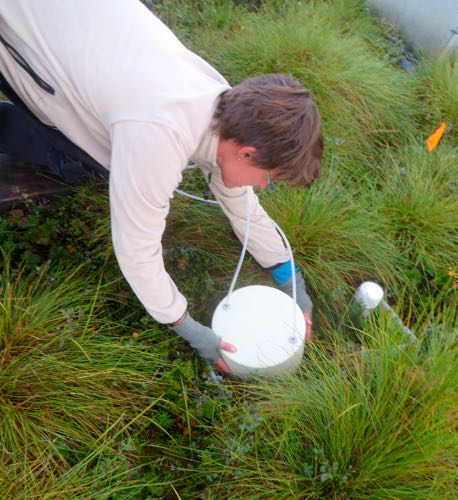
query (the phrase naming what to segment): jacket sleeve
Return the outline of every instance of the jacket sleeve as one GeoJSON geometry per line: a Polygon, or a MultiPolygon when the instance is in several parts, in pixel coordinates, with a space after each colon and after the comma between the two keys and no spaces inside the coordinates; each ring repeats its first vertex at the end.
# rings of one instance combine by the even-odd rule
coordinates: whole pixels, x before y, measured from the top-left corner
{"type": "Polygon", "coordinates": [[[137,296],[151,316],[161,323],[171,323],[179,319],[187,307],[186,299],[179,291],[164,267],[161,241],[173,191],[180,182],[182,169],[186,165],[187,157],[185,149],[172,130],[150,123],[127,121],[114,124],[111,129],[112,149],[109,190],[112,236],[114,251],[123,274],[137,296]]]}
{"type": "Polygon", "coordinates": [[[243,242],[246,228],[247,198],[251,196],[250,225],[250,230],[247,248],[249,252],[261,266],[266,268],[289,260],[289,255],[281,237],[275,228],[272,220],[267,214],[260,204],[258,198],[251,187],[231,188],[224,187],[220,169],[216,166],[211,169],[207,166],[200,166],[207,180],[209,172],[211,175],[210,187],[225,214],[228,218],[234,231],[241,242],[243,242]]]}

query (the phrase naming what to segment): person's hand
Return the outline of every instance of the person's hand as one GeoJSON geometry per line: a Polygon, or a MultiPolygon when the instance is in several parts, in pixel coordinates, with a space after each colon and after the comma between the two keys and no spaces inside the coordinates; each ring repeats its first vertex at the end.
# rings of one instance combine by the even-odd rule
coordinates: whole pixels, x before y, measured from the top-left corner
{"type": "Polygon", "coordinates": [[[312,324],[311,313],[307,312],[304,312],[305,326],[305,336],[304,338],[306,343],[311,343],[312,341],[312,324]]]}
{"type": "Polygon", "coordinates": [[[218,336],[209,328],[196,321],[186,312],[180,320],[175,324],[169,327],[177,333],[177,334],[189,343],[192,347],[196,349],[200,356],[212,363],[216,363],[221,358],[219,350],[221,342],[221,338],[218,336]]]}
{"type": "MultiPolygon", "coordinates": [[[[229,367],[222,357],[221,357],[216,361],[215,366],[218,370],[226,374],[230,374],[231,372],[230,368],[229,367]]],[[[236,346],[227,342],[223,341],[221,341],[219,345],[219,349],[225,351],[234,353],[238,351],[237,350],[236,346]]]]}

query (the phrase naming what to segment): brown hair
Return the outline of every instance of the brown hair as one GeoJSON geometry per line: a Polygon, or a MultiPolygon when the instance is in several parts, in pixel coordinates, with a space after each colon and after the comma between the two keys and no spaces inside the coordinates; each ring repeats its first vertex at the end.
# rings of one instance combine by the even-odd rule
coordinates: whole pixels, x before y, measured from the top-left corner
{"type": "Polygon", "coordinates": [[[235,86],[221,95],[215,111],[213,129],[223,139],[234,139],[238,144],[256,147],[256,153],[253,158],[253,163],[261,168],[275,170],[275,179],[288,181],[295,186],[308,186],[320,175],[323,152],[323,142],[318,109],[309,91],[290,75],[278,74],[269,74],[250,78],[235,86]]]}

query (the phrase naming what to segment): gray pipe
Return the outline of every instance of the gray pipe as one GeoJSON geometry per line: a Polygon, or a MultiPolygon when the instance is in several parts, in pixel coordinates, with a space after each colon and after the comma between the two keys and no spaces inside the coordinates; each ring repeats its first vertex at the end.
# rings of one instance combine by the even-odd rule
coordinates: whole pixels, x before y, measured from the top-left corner
{"type": "Polygon", "coordinates": [[[417,339],[417,338],[409,328],[403,324],[403,323],[397,314],[386,301],[382,300],[381,305],[381,307],[390,312],[392,317],[395,321],[401,328],[402,332],[404,332],[410,339],[411,343],[414,343],[417,339]]]}

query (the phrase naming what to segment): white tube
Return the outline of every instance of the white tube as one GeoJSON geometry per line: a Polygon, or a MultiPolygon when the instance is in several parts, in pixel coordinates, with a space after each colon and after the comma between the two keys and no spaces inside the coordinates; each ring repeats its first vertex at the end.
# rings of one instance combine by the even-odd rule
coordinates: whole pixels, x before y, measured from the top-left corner
{"type": "Polygon", "coordinates": [[[207,203],[213,205],[219,206],[219,202],[217,201],[211,200],[207,200],[201,197],[190,194],[178,189],[175,189],[175,192],[181,195],[191,199],[207,203]]]}
{"type": "MultiPolygon", "coordinates": [[[[227,300],[223,307],[227,308],[230,307],[230,298],[232,294],[242,266],[248,243],[251,214],[251,197],[253,196],[253,192],[249,191],[246,204],[246,226],[242,250],[227,296],[227,300]]],[[[295,264],[292,249],[286,236],[278,224],[274,221],[272,221],[275,227],[280,234],[287,248],[291,264],[293,311],[293,335],[289,336],[289,341],[293,343],[297,342],[296,329],[296,309],[297,297],[295,273],[295,264]]],[[[185,192],[175,188],[175,192],[191,199],[207,203],[213,205],[219,205],[219,201],[208,200],[185,192]]],[[[190,169],[194,167],[186,167],[190,169]]]]}
{"type": "Polygon", "coordinates": [[[230,308],[230,299],[243,262],[247,247],[249,234],[251,213],[251,198],[253,194],[252,191],[248,191],[247,199],[246,204],[246,226],[245,233],[242,250],[237,267],[235,272],[228,292],[227,299],[224,305],[224,308],[230,308]]]}
{"type": "Polygon", "coordinates": [[[291,343],[295,343],[297,341],[297,337],[295,336],[296,332],[296,314],[295,309],[297,302],[297,297],[295,273],[295,266],[293,254],[291,247],[288,240],[286,236],[278,224],[274,220],[273,222],[275,227],[278,231],[282,237],[286,245],[289,254],[291,266],[292,285],[293,305],[293,335],[289,339],[291,343]]]}

